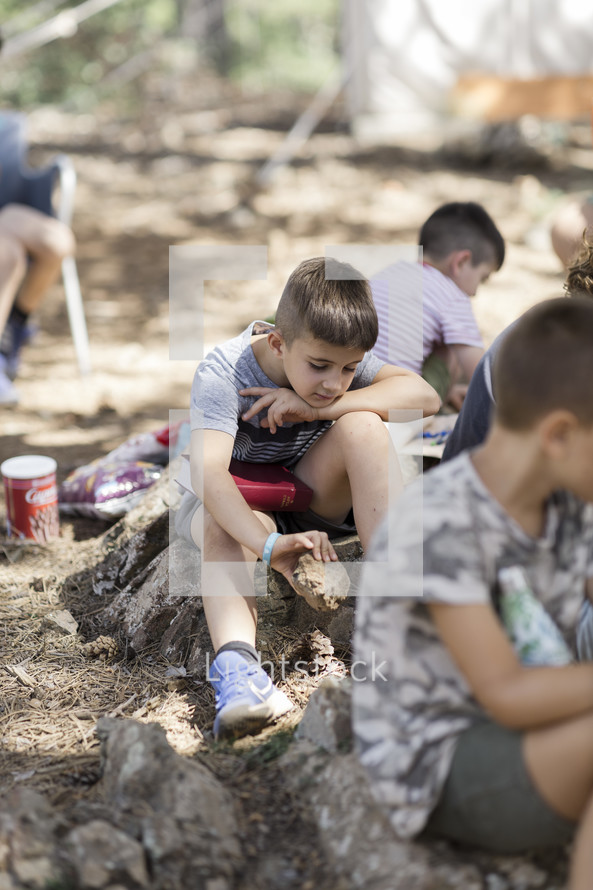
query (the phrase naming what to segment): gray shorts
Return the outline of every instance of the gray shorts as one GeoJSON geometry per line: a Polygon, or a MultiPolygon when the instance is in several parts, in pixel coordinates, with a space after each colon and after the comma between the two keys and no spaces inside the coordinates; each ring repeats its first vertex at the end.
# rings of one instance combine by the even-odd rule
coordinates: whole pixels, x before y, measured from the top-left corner
{"type": "MultiPolygon", "coordinates": [[[[325,531],[330,539],[341,537],[356,533],[352,511],[348,515],[343,523],[337,524],[324,519],[311,510],[299,512],[282,511],[272,514],[278,530],[282,534],[288,534],[312,530],[325,531]]],[[[175,515],[175,529],[178,535],[191,545],[196,546],[191,535],[191,525],[193,517],[201,502],[194,494],[186,491],[182,497],[179,508],[175,515]]]]}
{"type": "Polygon", "coordinates": [[[484,721],[475,725],[462,734],[439,802],[432,814],[425,831],[427,835],[435,835],[502,854],[516,854],[533,849],[564,845],[573,838],[576,824],[553,811],[537,792],[527,771],[522,752],[523,735],[488,721],[484,721]]]}

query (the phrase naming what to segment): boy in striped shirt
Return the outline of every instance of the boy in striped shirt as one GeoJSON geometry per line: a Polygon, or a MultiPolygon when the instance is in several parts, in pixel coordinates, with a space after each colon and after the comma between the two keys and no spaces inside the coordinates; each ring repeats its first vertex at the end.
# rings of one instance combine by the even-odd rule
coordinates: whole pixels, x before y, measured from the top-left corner
{"type": "Polygon", "coordinates": [[[441,206],[424,222],[419,235],[422,262],[415,263],[402,261],[392,265],[370,280],[379,322],[379,334],[373,353],[386,362],[420,373],[437,391],[442,401],[460,410],[469,381],[484,351],[484,344],[471,307],[470,298],[476,294],[479,285],[503,265],[505,250],[504,240],[492,219],[481,205],[471,202],[453,202],[441,206]]]}
{"type": "Polygon", "coordinates": [[[257,731],[292,706],[262,668],[255,648],[257,613],[252,571],[258,557],[291,581],[298,559],[305,552],[326,563],[338,559],[330,539],[357,531],[364,550],[387,508],[389,436],[385,423],[390,409],[421,409],[426,416],[438,410],[438,397],[432,388],[414,372],[388,365],[370,353],[377,336],[377,319],[368,281],[347,264],[321,257],[303,261],[289,278],[278,307],[275,325],[255,321],[241,335],[213,350],[198,367],[192,388],[190,465],[193,492],[184,494],[175,522],[180,536],[200,547],[203,540],[202,597],[215,657],[208,677],[216,692],[215,737],[230,738],[257,731]],[[239,492],[228,469],[232,457],[255,463],[282,463],[314,491],[309,511],[301,513],[266,513],[252,509],[239,492]]]}

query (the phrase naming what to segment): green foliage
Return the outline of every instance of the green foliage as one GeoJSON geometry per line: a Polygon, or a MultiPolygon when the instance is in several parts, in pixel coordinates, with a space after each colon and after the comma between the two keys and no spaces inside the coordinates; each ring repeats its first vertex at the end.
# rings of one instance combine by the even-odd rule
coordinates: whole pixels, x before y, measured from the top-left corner
{"type": "MultiPolygon", "coordinates": [[[[4,58],[0,52],[0,105],[27,108],[37,104],[62,103],[88,111],[96,101],[116,91],[118,98],[123,98],[119,87],[126,77],[109,77],[127,62],[141,56],[146,50],[159,50],[151,59],[150,68],[164,64],[161,59],[179,57],[180,53],[159,52],[171,44],[182,49],[185,44],[191,44],[191,58],[209,59],[245,86],[263,91],[276,86],[306,90],[316,90],[338,65],[339,0],[157,0],[119,0],[115,4],[80,22],[75,33],[4,58]],[[209,9],[224,9],[224,22],[190,39],[182,33],[184,17],[189,11],[205,12],[209,9]]],[[[27,33],[63,12],[82,6],[81,0],[0,0],[1,30],[6,42],[27,33]]]]}
{"type": "MultiPolygon", "coordinates": [[[[99,85],[106,74],[136,55],[153,46],[163,37],[178,27],[178,6],[175,0],[121,0],[114,5],[80,22],[75,33],[3,60],[0,54],[0,102],[18,107],[26,107],[36,104],[75,101],[82,93],[88,102],[88,89],[99,85]]],[[[4,38],[9,40],[51,19],[59,13],[79,6],[83,0],[46,0],[29,4],[24,10],[22,0],[0,0],[0,18],[4,38]]]]}
{"type": "Polygon", "coordinates": [[[275,732],[268,740],[246,752],[245,757],[248,769],[255,769],[280,757],[286,752],[294,736],[295,728],[289,729],[281,729],[275,732]]]}
{"type": "Polygon", "coordinates": [[[274,86],[290,87],[307,90],[317,89],[338,64],[339,0],[284,0],[280,4],[266,0],[227,0],[227,25],[232,42],[232,56],[231,73],[249,87],[264,89],[274,86]]]}

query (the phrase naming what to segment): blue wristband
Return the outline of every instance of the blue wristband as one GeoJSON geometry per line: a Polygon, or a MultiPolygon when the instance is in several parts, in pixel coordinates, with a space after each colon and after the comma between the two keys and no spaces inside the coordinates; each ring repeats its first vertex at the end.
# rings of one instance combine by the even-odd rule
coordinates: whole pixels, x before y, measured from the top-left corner
{"type": "Polygon", "coordinates": [[[282,535],[277,532],[272,532],[268,537],[264,545],[262,557],[262,561],[269,566],[271,562],[271,557],[273,548],[277,539],[282,535]]]}

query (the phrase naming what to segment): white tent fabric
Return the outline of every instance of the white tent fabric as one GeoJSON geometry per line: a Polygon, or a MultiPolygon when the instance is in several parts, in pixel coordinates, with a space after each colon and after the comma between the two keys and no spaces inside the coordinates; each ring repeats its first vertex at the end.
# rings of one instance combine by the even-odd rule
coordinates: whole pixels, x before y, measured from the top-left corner
{"type": "Polygon", "coordinates": [[[344,53],[349,72],[348,99],[352,121],[373,120],[376,129],[415,129],[447,112],[450,93],[460,75],[474,73],[493,74],[506,77],[531,78],[550,75],[579,75],[593,72],[593,0],[344,0],[344,53]]]}

